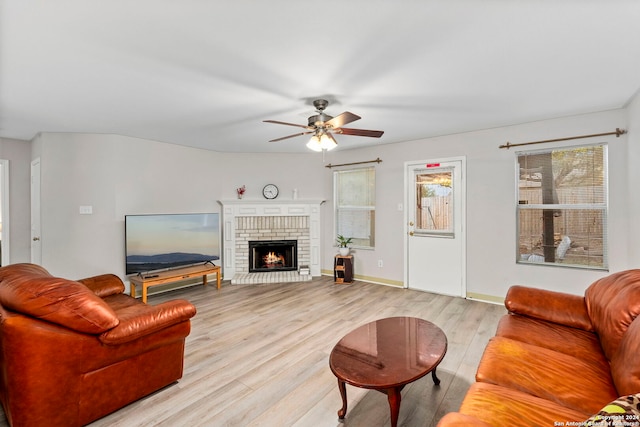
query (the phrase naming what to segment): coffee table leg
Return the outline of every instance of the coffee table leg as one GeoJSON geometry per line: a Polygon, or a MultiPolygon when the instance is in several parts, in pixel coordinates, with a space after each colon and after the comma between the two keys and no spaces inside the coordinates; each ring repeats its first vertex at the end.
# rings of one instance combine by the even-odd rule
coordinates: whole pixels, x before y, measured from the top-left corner
{"type": "Polygon", "coordinates": [[[391,425],[392,427],[396,427],[397,425],[401,400],[401,388],[393,388],[386,391],[387,396],[388,394],[388,399],[390,407],[391,425]]]}
{"type": "Polygon", "coordinates": [[[440,380],[436,375],[436,368],[434,368],[431,373],[432,374],[432,378],[435,385],[439,385],[440,384],[440,380]]]}
{"type": "Polygon", "coordinates": [[[343,405],[342,407],[338,412],[338,417],[340,421],[344,420],[347,410],[347,401],[346,384],[345,382],[338,379],[338,385],[340,392],[342,400],[343,405]]]}

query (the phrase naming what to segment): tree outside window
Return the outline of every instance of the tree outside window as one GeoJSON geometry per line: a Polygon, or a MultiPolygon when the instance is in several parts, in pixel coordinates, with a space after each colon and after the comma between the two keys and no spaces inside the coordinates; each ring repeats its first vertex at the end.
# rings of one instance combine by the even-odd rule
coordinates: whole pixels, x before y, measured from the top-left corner
{"type": "Polygon", "coordinates": [[[522,153],[517,153],[518,181],[518,201],[517,208],[518,238],[517,261],[521,263],[549,264],[588,268],[607,269],[607,190],[606,145],[593,145],[522,153]]]}

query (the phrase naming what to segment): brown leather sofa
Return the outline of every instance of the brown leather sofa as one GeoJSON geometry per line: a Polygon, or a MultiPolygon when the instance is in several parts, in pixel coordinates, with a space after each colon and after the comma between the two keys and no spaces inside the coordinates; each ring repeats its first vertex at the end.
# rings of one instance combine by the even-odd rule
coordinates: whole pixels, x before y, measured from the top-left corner
{"type": "Polygon", "coordinates": [[[195,306],[184,300],[176,300],[152,306],[125,295],[123,282],[115,275],[102,275],[77,281],[53,277],[41,266],[30,264],[15,264],[0,268],[0,400],[11,426],[78,426],[85,425],[182,378],[185,337],[190,333],[190,318],[196,314],[195,306]]]}
{"type": "MultiPolygon", "coordinates": [[[[508,291],[505,302],[508,313],[499,322],[496,334],[487,344],[476,374],[476,383],[472,384],[465,397],[458,412],[445,415],[437,426],[540,426],[591,425],[579,423],[600,418],[604,425],[614,425],[614,418],[631,423],[618,425],[640,425],[640,406],[624,414],[611,415],[607,405],[620,397],[640,393],[640,320],[636,318],[640,312],[640,270],[629,270],[610,275],[595,282],[586,291],[584,297],[534,288],[515,286],[508,291]]],[[[629,396],[627,400],[634,400],[634,396],[629,396]]]]}

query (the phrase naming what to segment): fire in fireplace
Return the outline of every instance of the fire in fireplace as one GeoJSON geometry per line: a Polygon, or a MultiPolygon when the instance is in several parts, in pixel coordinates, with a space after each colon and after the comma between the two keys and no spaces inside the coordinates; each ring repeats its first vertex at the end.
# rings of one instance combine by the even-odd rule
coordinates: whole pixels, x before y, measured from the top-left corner
{"type": "Polygon", "coordinates": [[[284,271],[288,271],[297,270],[298,266],[297,257],[297,240],[270,240],[268,241],[249,241],[249,272],[284,271]]]}

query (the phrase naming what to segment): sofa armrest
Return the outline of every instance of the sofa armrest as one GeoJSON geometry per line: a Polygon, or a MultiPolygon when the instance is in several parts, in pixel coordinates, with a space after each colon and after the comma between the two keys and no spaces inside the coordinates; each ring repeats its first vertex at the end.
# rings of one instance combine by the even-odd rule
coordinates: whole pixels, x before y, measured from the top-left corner
{"type": "Polygon", "coordinates": [[[472,416],[462,414],[456,412],[452,412],[447,414],[441,419],[437,425],[437,427],[451,427],[449,426],[458,427],[493,427],[487,423],[472,416]]]}
{"type": "Polygon", "coordinates": [[[123,293],[125,289],[123,282],[118,276],[111,274],[105,274],[78,280],[78,282],[86,286],[99,297],[102,298],[111,295],[123,293]]]}
{"type": "Polygon", "coordinates": [[[137,304],[118,311],[118,315],[120,322],[117,326],[112,329],[101,334],[99,338],[102,343],[109,345],[117,345],[125,343],[156,332],[174,325],[188,320],[196,314],[196,308],[189,302],[185,300],[174,300],[153,306],[142,304],[137,304]]]}
{"type": "Polygon", "coordinates": [[[509,312],[584,330],[589,331],[594,331],[592,323],[588,314],[585,302],[584,297],[576,295],[541,289],[522,286],[512,286],[509,290],[505,299],[505,306],[509,312]]]}

